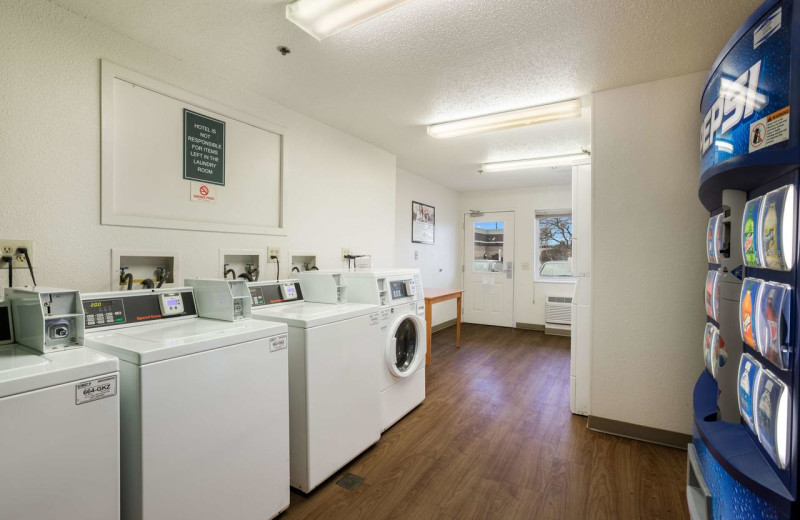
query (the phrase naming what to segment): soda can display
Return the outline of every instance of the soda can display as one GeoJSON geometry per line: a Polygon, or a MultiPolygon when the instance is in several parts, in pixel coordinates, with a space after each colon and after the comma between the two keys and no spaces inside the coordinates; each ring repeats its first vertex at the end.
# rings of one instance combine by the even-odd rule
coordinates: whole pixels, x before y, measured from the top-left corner
{"type": "Polygon", "coordinates": [[[759,252],[761,234],[758,231],[759,218],[763,199],[762,197],[758,197],[747,202],[745,206],[742,227],[742,254],[745,265],[749,267],[764,267],[759,252]]]}

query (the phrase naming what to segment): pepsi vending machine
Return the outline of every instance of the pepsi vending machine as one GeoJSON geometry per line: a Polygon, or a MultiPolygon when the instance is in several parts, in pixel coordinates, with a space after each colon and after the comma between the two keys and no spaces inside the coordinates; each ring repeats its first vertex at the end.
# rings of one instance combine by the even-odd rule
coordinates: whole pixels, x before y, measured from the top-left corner
{"type": "Polygon", "coordinates": [[[702,353],[706,369],[698,376],[693,395],[694,418],[692,443],[688,447],[687,497],[692,518],[725,519],[800,518],[798,502],[798,402],[800,398],[800,366],[798,332],[798,286],[797,192],[800,163],[800,17],[791,0],[768,0],[747,20],[721,52],[708,75],[701,102],[701,164],[699,198],[710,213],[706,239],[708,270],[705,286],[706,323],[702,340],[702,353]]]}

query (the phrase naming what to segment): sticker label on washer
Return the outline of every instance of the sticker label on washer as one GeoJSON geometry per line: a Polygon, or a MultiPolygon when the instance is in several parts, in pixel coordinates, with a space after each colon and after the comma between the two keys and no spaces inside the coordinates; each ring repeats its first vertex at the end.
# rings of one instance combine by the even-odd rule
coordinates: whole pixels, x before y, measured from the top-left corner
{"type": "Polygon", "coordinates": [[[385,309],[380,311],[380,317],[381,321],[385,321],[389,319],[390,315],[390,313],[388,309],[385,309]]]}
{"type": "Polygon", "coordinates": [[[282,335],[269,338],[269,344],[270,352],[275,352],[281,350],[287,349],[288,345],[287,335],[282,335]]]}
{"type": "Polygon", "coordinates": [[[370,326],[378,325],[379,321],[379,313],[374,313],[369,316],[370,326]]]}
{"type": "Polygon", "coordinates": [[[110,397],[117,396],[117,375],[113,375],[106,377],[83,382],[75,385],[76,397],[76,405],[79,405],[110,397]]]}

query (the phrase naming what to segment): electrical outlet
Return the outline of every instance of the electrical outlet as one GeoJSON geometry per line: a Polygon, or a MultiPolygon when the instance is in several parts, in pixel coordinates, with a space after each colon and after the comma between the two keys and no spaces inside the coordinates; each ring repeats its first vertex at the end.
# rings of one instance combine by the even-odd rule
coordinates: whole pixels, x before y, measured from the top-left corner
{"type": "Polygon", "coordinates": [[[280,258],[280,248],[274,248],[270,247],[269,249],[268,247],[268,262],[271,263],[276,263],[276,260],[272,258],[273,256],[278,258],[279,260],[280,258]]]}
{"type": "Polygon", "coordinates": [[[348,256],[351,254],[349,248],[342,248],[342,249],[341,257],[343,260],[347,258],[344,258],[348,256]]]}
{"type": "Polygon", "coordinates": [[[419,252],[420,251],[416,250],[414,252],[414,260],[418,260],[419,258],[419,252]]]}
{"type": "Polygon", "coordinates": [[[529,271],[530,269],[530,263],[528,262],[523,262],[521,266],[521,270],[525,271],[529,271]]]}
{"type": "MultiPolygon", "coordinates": [[[[12,256],[12,267],[15,269],[27,269],[28,267],[25,256],[17,252],[19,248],[27,248],[27,252],[32,264],[33,262],[33,242],[29,240],[19,240],[5,239],[0,241],[0,256],[12,256]]],[[[7,264],[4,262],[0,265],[0,269],[6,268],[7,264]]]]}

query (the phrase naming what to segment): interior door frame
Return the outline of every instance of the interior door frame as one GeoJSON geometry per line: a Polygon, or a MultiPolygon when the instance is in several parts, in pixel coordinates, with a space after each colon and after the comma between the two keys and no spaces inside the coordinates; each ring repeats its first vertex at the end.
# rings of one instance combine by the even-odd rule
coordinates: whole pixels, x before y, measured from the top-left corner
{"type": "MultiPolygon", "coordinates": [[[[514,216],[514,233],[513,237],[514,243],[514,252],[512,260],[512,284],[511,329],[516,328],[517,323],[515,318],[516,300],[517,260],[516,262],[517,250],[517,213],[516,209],[493,209],[491,210],[473,210],[475,211],[482,214],[495,213],[512,213],[514,216]]],[[[466,270],[466,259],[465,255],[466,241],[466,219],[473,214],[472,210],[464,212],[462,219],[462,242],[460,250],[462,267],[461,276],[461,283],[462,291],[466,292],[465,282],[466,270]]],[[[462,298],[462,317],[464,314],[464,306],[467,298],[462,298]]]]}

